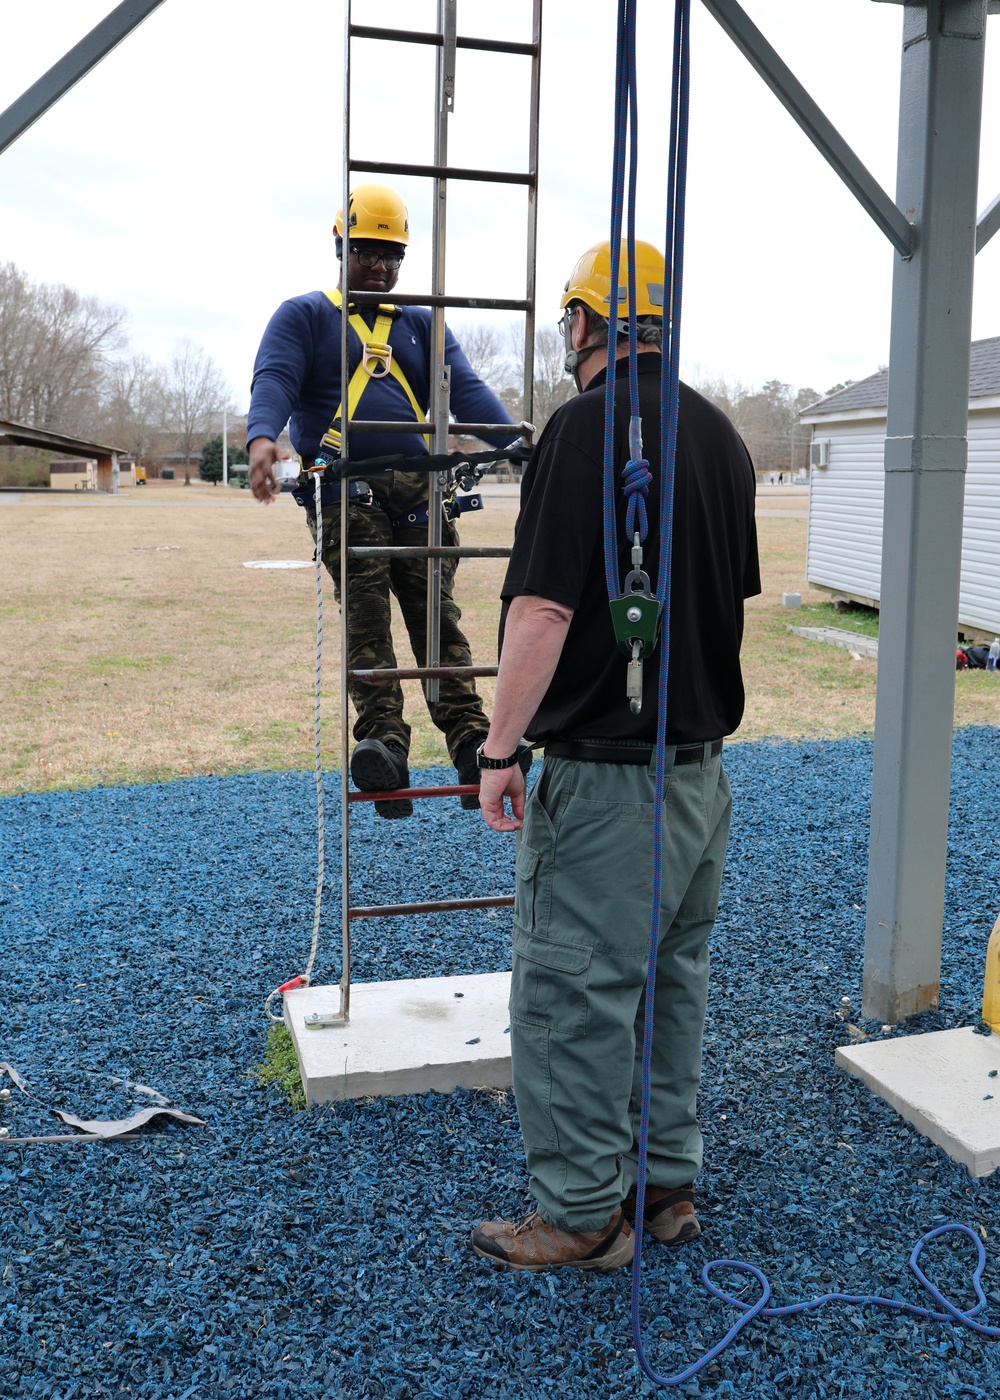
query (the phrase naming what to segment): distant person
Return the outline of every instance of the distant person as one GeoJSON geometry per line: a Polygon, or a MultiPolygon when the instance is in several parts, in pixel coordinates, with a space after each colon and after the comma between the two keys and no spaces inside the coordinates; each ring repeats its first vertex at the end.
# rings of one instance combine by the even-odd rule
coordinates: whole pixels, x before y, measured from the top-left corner
{"type": "MultiPolygon", "coordinates": [[[[256,498],[267,505],[278,495],[276,440],[288,421],[293,446],[306,466],[311,465],[328,430],[341,422],[341,292],[315,291],[284,302],[270,319],[256,356],[248,421],[249,485],[256,498]]],[[[355,307],[349,316],[349,418],[422,423],[430,405],[430,312],[423,307],[355,307]]],[[[426,664],[427,560],[380,558],[350,559],[348,663],[350,669],[392,669],[397,666],[390,629],[390,592],[398,601],[418,667],[426,664]]],[[[387,294],[394,288],[410,239],[407,209],[397,192],[379,184],[362,184],[351,191],[347,214],[338,211],[333,229],[338,260],[343,258],[346,230],[349,288],[387,294]]],[[[403,718],[403,694],[398,681],[380,683],[353,679],[349,690],[356,712],[350,773],[359,790],[376,791],[407,788],[410,727],[403,718]]],[[[427,472],[381,471],[351,484],[348,536],[350,546],[427,545],[429,481],[427,472]]],[[[472,679],[441,677],[438,702],[426,702],[433,722],[443,733],[461,784],[478,784],[476,750],[486,737],[488,720],[472,679]]],[[[451,409],[459,422],[508,423],[511,418],[497,396],[478,379],[455,337],[446,330],[445,359],[451,370],[451,409]]],[[[473,661],[453,595],[456,559],[441,560],[441,666],[468,667],[473,661]]],[[[348,441],[352,460],[390,454],[426,454],[426,440],[416,428],[412,435],[357,432],[348,441]]],[[[321,556],[340,598],[340,487],[323,490],[321,556]]],[[[394,819],[412,814],[410,798],[375,803],[378,815],[394,819]]],[[[309,480],[298,495],[315,542],[316,526],[313,484],[309,480]]],[[[442,544],[457,545],[458,533],[452,521],[442,521],[442,544]]],[[[506,447],[520,435],[514,431],[493,441],[506,447]]],[[[462,807],[479,807],[475,795],[464,795],[462,807]]]]}
{"type": "Polygon", "coordinates": [[[782,471],[779,471],[778,476],[778,485],[784,485],[784,475],[782,471]]]}
{"type": "MultiPolygon", "coordinates": [[[[603,558],[603,422],[607,340],[613,336],[619,360],[627,355],[627,307],[612,295],[610,245],[605,241],[580,257],[562,298],[566,362],[581,392],[548,420],[523,478],[520,514],[502,594],[501,657],[492,724],[480,758],[482,816],[495,831],[523,829],[516,869],[510,1020],[513,1083],[535,1209],[521,1220],[487,1220],[471,1232],[474,1252],[509,1269],[613,1269],[631,1262],[635,1241],[629,1218],[636,1183],[643,1009],[652,895],[652,842],[660,650],[644,664],[641,710],[633,714],[626,695],[627,661],[618,647],[609,610],[603,558]],[[544,766],[527,802],[516,750],[521,734],[545,748],[544,766]]],[[[745,597],[760,593],[752,462],[734,427],[719,409],[681,384],[674,495],[661,922],[656,972],[645,1226],[659,1242],[677,1246],[699,1235],[693,1185],[703,1159],[697,1107],[709,966],[707,943],[715,918],[730,824],[731,795],[721,761],[723,738],[739,726],[745,700],[739,660],[745,597]]],[[[652,476],[642,568],[655,581],[658,567],[660,399],[664,258],[651,244],[636,243],[638,378],[642,434],[652,476]]],[[[615,482],[628,459],[629,381],[623,369],[616,378],[615,482]]],[[[632,568],[623,493],[616,489],[618,578],[632,568]]]]}

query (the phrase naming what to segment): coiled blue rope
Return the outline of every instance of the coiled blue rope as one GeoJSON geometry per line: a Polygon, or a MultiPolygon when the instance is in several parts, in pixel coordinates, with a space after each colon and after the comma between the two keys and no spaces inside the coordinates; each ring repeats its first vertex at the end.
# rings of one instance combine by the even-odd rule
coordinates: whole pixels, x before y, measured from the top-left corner
{"type": "MultiPolygon", "coordinates": [[[[690,0],[675,0],[673,59],[665,245],[666,269],[660,404],[660,482],[659,557],[656,595],[662,603],[654,800],[652,900],[641,1071],[641,1101],[636,1194],[636,1240],[631,1283],[631,1326],[638,1364],[645,1375],[658,1386],[671,1387],[685,1383],[718,1358],[743,1329],[758,1317],[776,1318],[814,1311],[830,1302],[872,1305],[924,1319],[960,1325],[990,1340],[1000,1339],[1000,1330],[975,1321],[987,1303],[981,1281],[987,1258],[981,1241],[967,1225],[951,1222],[923,1234],[912,1250],[908,1266],[941,1311],[873,1294],[828,1293],[797,1303],[768,1308],[772,1287],[762,1271],[747,1262],[723,1259],[705,1264],[700,1279],[710,1294],[740,1311],[740,1316],[722,1338],[699,1359],[675,1375],[663,1377],[652,1368],[644,1352],[640,1314],[642,1220],[645,1205],[651,1084],[651,1055],[663,861],[663,807],[665,791],[665,745],[669,673],[672,532],[679,393],[679,334],[681,315],[690,64],[689,51],[690,0]],[[978,1303],[965,1311],[952,1304],[926,1276],[919,1263],[924,1247],[947,1233],[959,1233],[974,1242],[978,1263],[971,1279],[978,1303]],[[727,1269],[756,1279],[761,1295],[751,1305],[714,1283],[714,1273],[727,1269]]],[[[630,422],[629,457],[622,480],[627,503],[625,525],[630,544],[637,530],[642,543],[647,535],[646,497],[652,478],[641,452],[638,401],[635,242],[635,201],[637,165],[636,0],[619,0],[616,57],[615,141],[610,244],[612,316],[616,319],[623,212],[627,222],[630,422]],[[625,207],[626,163],[628,184],[627,213],[625,207]]],[[[604,559],[609,599],[619,597],[614,471],[614,422],[617,337],[609,326],[604,428],[604,559]]]]}

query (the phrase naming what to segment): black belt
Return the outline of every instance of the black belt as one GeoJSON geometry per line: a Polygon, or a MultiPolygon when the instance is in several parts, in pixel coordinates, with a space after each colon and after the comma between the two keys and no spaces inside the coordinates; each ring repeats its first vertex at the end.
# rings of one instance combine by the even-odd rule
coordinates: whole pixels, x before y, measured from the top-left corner
{"type": "MultiPolygon", "coordinates": [[[[545,744],[545,755],[581,761],[622,764],[649,765],[655,752],[652,746],[598,739],[582,739],[578,740],[553,740],[545,744]]],[[[705,742],[675,746],[673,764],[677,766],[701,762],[705,752],[705,742]]],[[[723,751],[723,739],[719,738],[710,742],[710,752],[712,757],[718,756],[723,751]]]]}

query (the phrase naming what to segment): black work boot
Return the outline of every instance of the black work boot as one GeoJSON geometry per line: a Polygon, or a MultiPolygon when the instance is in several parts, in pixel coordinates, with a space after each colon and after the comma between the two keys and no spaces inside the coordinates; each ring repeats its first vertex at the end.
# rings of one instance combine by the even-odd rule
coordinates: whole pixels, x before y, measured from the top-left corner
{"type": "MultiPolygon", "coordinates": [[[[486,738],[484,734],[467,741],[459,747],[455,754],[454,763],[459,782],[463,785],[473,784],[478,786],[480,782],[480,771],[477,764],[477,751],[486,738]]],[[[532,763],[533,756],[531,746],[525,739],[518,742],[518,763],[523,773],[527,775],[532,763]]],[[[478,796],[474,794],[466,794],[459,797],[463,810],[478,810],[480,806],[478,796]]]]}
{"type": "MultiPolygon", "coordinates": [[[[392,741],[385,743],[375,739],[364,739],[355,747],[350,764],[350,773],[356,787],[362,791],[388,791],[410,787],[406,752],[400,745],[392,741]]],[[[379,801],[374,804],[376,813],[383,818],[392,819],[410,816],[413,811],[412,799],[399,798],[389,801],[379,801]]]]}

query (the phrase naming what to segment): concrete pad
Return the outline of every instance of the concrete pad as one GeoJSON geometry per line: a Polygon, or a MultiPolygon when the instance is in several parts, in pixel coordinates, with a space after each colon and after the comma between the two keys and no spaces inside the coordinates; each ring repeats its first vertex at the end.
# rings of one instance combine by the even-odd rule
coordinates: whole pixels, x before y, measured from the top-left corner
{"type": "Polygon", "coordinates": [[[878,638],[833,627],[823,627],[815,628],[794,626],[790,625],[788,630],[808,640],[819,641],[845,649],[860,657],[877,660],[878,652],[878,638]]]}
{"type": "Polygon", "coordinates": [[[1000,1166],[1000,1035],[982,1036],[969,1027],[897,1038],[836,1049],[836,1064],[857,1077],[921,1132],[977,1177],[987,1176],[1000,1166]]]}
{"type": "Polygon", "coordinates": [[[371,1096],[389,1096],[433,1091],[447,1093],[459,1087],[511,1087],[508,1003],[510,972],[494,974],[355,984],[351,987],[349,1024],[345,1026],[310,1028],[304,1019],[311,1014],[337,1014],[340,1001],[339,986],[311,987],[284,994],[284,1017],[295,1046],[308,1104],[371,1096]]]}

